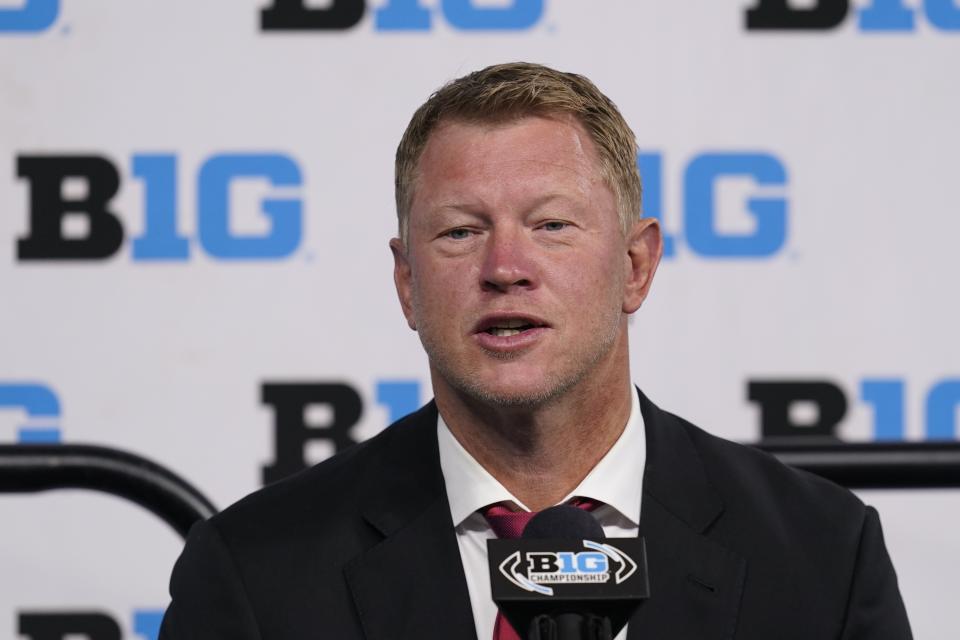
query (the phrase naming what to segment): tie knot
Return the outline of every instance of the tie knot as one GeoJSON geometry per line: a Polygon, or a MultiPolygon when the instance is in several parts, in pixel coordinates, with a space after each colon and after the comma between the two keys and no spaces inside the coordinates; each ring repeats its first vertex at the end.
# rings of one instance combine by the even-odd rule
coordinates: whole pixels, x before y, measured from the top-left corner
{"type": "Polygon", "coordinates": [[[502,503],[497,503],[484,508],[482,512],[487,521],[498,538],[507,539],[513,539],[520,538],[527,524],[539,512],[519,511],[513,511],[502,503]]]}
{"type": "MultiPolygon", "coordinates": [[[[516,539],[521,537],[529,521],[540,512],[520,511],[513,511],[502,502],[493,504],[480,510],[498,538],[507,539],[516,539]]],[[[568,504],[590,512],[602,503],[586,498],[574,498],[568,504]]]]}

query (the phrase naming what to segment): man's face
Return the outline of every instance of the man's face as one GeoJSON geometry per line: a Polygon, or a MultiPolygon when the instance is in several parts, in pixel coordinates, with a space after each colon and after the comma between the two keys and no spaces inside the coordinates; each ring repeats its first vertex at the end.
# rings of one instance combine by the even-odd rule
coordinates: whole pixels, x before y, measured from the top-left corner
{"type": "Polygon", "coordinates": [[[597,153],[587,132],[572,118],[527,117],[501,126],[444,122],[432,134],[422,155],[409,218],[408,247],[393,241],[397,290],[409,325],[418,331],[429,358],[435,391],[440,395],[444,386],[487,404],[510,406],[536,405],[554,398],[588,378],[604,378],[613,367],[627,367],[626,315],[639,307],[659,255],[659,233],[653,221],[644,220],[641,225],[654,228],[655,242],[643,246],[649,263],[638,287],[636,246],[621,231],[614,194],[601,178],[597,153]]]}

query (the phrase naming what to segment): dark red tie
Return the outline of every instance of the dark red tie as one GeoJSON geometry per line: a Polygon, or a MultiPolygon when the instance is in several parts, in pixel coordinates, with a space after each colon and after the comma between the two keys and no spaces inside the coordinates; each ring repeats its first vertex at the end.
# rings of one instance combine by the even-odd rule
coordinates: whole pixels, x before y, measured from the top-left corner
{"type": "MultiPolygon", "coordinates": [[[[498,538],[509,539],[520,538],[527,524],[539,512],[513,511],[503,503],[496,503],[480,510],[498,538]]],[[[493,640],[521,640],[519,635],[505,617],[498,610],[493,633],[493,640]]],[[[575,498],[568,504],[590,511],[598,507],[600,503],[586,498],[575,498]]]]}

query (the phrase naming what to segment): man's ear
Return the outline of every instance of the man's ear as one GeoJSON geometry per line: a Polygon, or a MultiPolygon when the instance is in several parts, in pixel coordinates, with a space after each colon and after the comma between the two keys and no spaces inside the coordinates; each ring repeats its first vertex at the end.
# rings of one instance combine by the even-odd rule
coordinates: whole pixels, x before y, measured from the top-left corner
{"type": "Polygon", "coordinates": [[[389,243],[394,259],[394,281],[399,301],[408,325],[412,330],[417,331],[413,312],[412,299],[412,270],[402,241],[398,238],[392,238],[389,243]]]}
{"type": "Polygon", "coordinates": [[[644,217],[635,223],[627,236],[627,255],[626,262],[627,276],[624,289],[623,312],[632,313],[639,309],[648,294],[655,273],[662,256],[663,244],[659,222],[656,218],[644,217]]]}

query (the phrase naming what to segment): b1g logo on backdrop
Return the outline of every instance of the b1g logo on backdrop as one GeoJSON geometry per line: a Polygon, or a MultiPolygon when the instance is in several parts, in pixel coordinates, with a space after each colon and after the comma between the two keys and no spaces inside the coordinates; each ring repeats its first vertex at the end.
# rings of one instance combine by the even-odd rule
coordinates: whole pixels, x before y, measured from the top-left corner
{"type": "MultiPolygon", "coordinates": [[[[822,31],[835,29],[845,23],[851,12],[850,0],[817,0],[804,2],[787,0],[757,0],[754,6],[746,10],[746,29],[753,31],[784,30],[822,31]]],[[[960,31],[960,7],[955,0],[869,0],[856,11],[857,28],[864,32],[908,32],[917,29],[917,14],[921,12],[932,27],[941,31],[960,31]]]]}
{"type": "MultiPolygon", "coordinates": [[[[266,382],[261,387],[261,401],[272,408],[274,415],[274,431],[275,457],[273,462],[263,468],[263,483],[268,484],[306,468],[319,459],[308,460],[307,450],[314,444],[322,444],[327,455],[339,452],[358,442],[351,430],[359,423],[364,411],[363,400],[356,386],[346,382],[266,382]]],[[[393,379],[379,379],[374,382],[374,402],[386,409],[386,421],[384,427],[419,408],[421,401],[421,384],[419,380],[393,379]]]]}
{"type": "Polygon", "coordinates": [[[0,410],[5,417],[15,415],[18,420],[25,416],[26,420],[15,425],[17,442],[26,444],[31,443],[55,443],[61,440],[61,430],[59,424],[62,412],[58,395],[49,385],[37,382],[22,382],[0,381],[0,410]]]}
{"type": "Polygon", "coordinates": [[[7,0],[0,0],[0,34],[7,33],[36,33],[46,31],[55,23],[59,14],[60,6],[59,0],[21,0],[17,2],[11,2],[7,0]]]}
{"type": "MultiPolygon", "coordinates": [[[[393,32],[421,32],[431,30],[440,18],[454,29],[468,31],[516,31],[530,29],[542,21],[545,0],[435,0],[431,3],[426,0],[386,0],[373,13],[373,24],[376,31],[393,32]]],[[[366,14],[368,0],[331,0],[322,7],[308,6],[308,0],[275,0],[261,12],[261,28],[265,31],[342,31],[355,27],[366,14]]]]}
{"type": "MultiPolygon", "coordinates": [[[[21,611],[18,615],[18,635],[26,640],[65,640],[69,638],[83,638],[87,640],[122,640],[123,636],[118,621],[107,613],[88,611],[21,611]]],[[[157,640],[163,613],[163,609],[136,609],[132,615],[132,629],[138,640],[157,640]]]]}
{"type": "MultiPolygon", "coordinates": [[[[198,246],[210,257],[221,260],[277,260],[289,256],[301,245],[303,206],[300,196],[291,192],[304,184],[299,165],[290,156],[278,153],[222,153],[211,156],[201,164],[196,175],[196,225],[198,246]],[[273,190],[283,190],[285,195],[262,198],[258,212],[267,220],[266,231],[239,233],[232,215],[231,191],[239,182],[267,182],[273,190]]],[[[21,261],[101,261],[118,254],[127,236],[119,213],[110,204],[122,184],[117,164],[103,155],[19,155],[16,160],[17,175],[29,184],[29,226],[26,234],[17,241],[17,259],[21,261]]],[[[191,255],[191,240],[178,230],[177,186],[178,158],[172,154],[139,153],[131,157],[131,179],[141,181],[144,193],[142,233],[132,240],[133,261],[186,261],[191,255]]]]}
{"type": "Polygon", "coordinates": [[[659,219],[664,227],[664,258],[675,257],[681,241],[693,255],[710,259],[762,259],[777,255],[784,249],[788,233],[788,202],[785,192],[788,182],[788,173],[784,164],[776,155],[766,152],[722,151],[700,153],[688,161],[682,174],[680,216],[672,225],[665,220],[664,199],[665,183],[664,158],[662,153],[640,153],[637,161],[644,187],[643,202],[644,214],[659,219]],[[746,186],[751,194],[731,201],[721,197],[729,188],[746,186]]]}
{"type": "MultiPolygon", "coordinates": [[[[834,381],[822,379],[773,379],[748,381],[747,398],[760,407],[761,433],[763,438],[789,437],[800,436],[823,438],[837,437],[839,428],[847,413],[850,400],[847,392],[834,381]]],[[[858,393],[850,394],[871,408],[873,415],[873,438],[879,441],[900,441],[905,439],[907,382],[902,378],[887,378],[872,377],[860,379],[858,393]]],[[[957,438],[957,412],[960,407],[960,377],[937,380],[926,389],[924,405],[924,435],[926,440],[952,440],[957,438]]]]}

